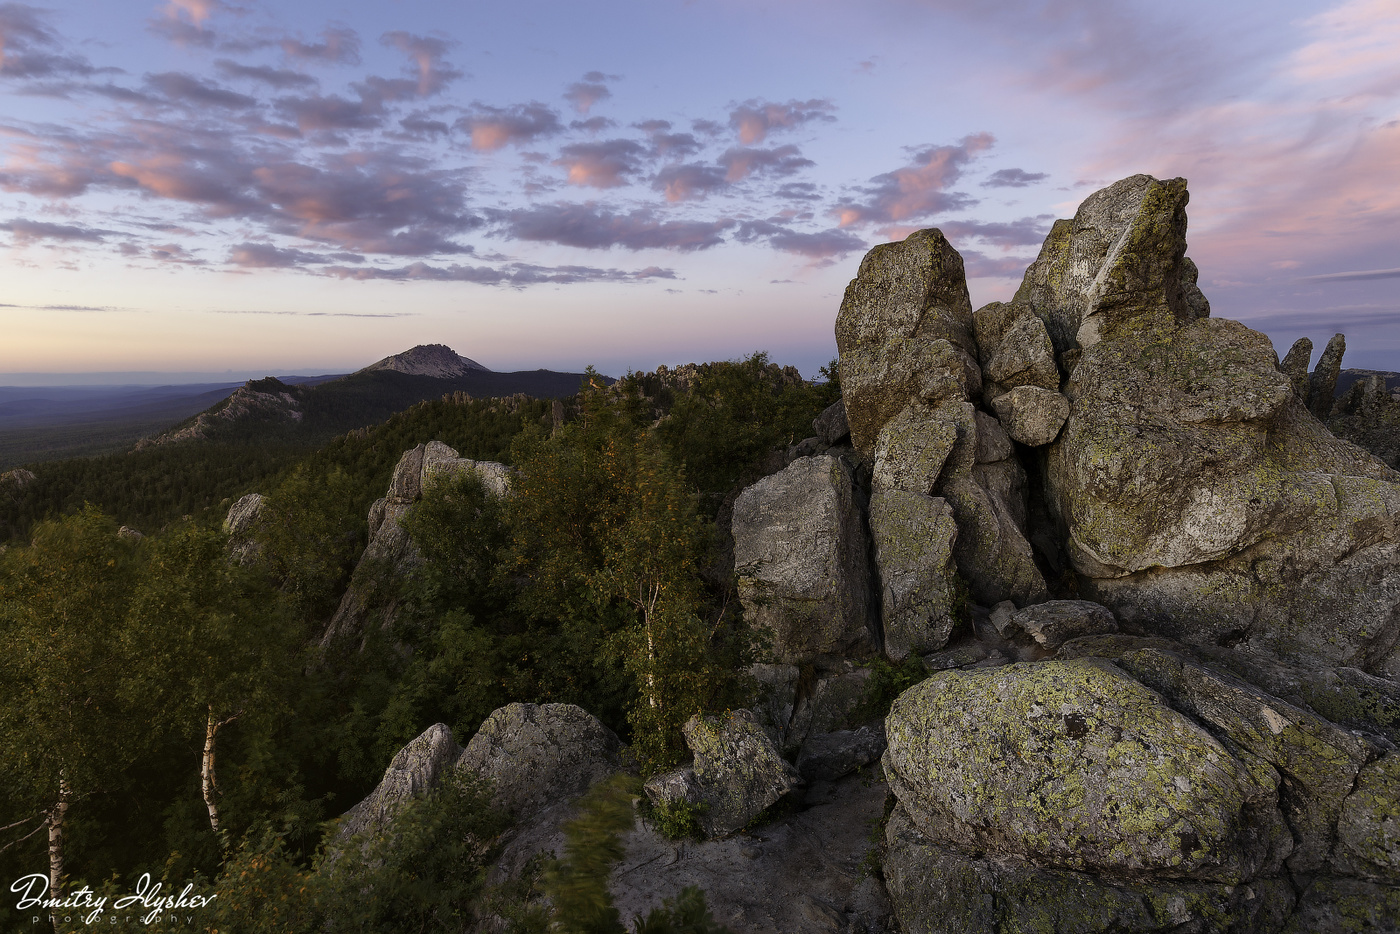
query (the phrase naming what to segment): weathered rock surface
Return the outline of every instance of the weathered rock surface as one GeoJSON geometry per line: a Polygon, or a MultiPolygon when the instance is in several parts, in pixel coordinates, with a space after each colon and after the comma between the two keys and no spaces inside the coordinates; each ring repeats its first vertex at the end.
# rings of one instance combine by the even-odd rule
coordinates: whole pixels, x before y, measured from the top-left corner
{"type": "Polygon", "coordinates": [[[491,713],[460,754],[457,765],[495,783],[494,803],[518,818],[531,815],[563,799],[581,794],[595,783],[622,769],[621,745],[615,734],[589,713],[574,705],[512,703],[491,713]]]}
{"type": "Polygon", "coordinates": [[[266,500],[261,494],[251,493],[243,496],[231,506],[223,525],[223,529],[229,536],[229,551],[234,560],[242,565],[255,561],[260,549],[252,537],[257,523],[263,512],[266,500]]]}
{"type": "Polygon", "coordinates": [[[899,697],[885,722],[889,744],[883,763],[892,789],[918,829],[930,838],[1054,868],[1098,872],[1127,878],[1194,879],[1235,885],[1275,871],[1293,844],[1277,808],[1278,776],[1271,768],[1247,765],[1196,723],[1166,705],[1161,697],[1105,661],[1080,659],[937,673],[899,697]]]}
{"type": "Polygon", "coordinates": [[[702,807],[699,820],[707,836],[716,837],[739,831],[787,793],[803,785],[797,770],[780,756],[777,747],[750,711],[740,709],[720,718],[693,716],[683,729],[684,737],[694,756],[692,766],[652,777],[646,784],[646,793],[657,806],[681,802],[702,807]]]}
{"type": "Polygon", "coordinates": [[[1058,393],[1035,386],[1018,386],[995,399],[991,405],[1012,439],[1031,447],[1040,447],[1052,443],[1058,436],[1070,412],[1069,400],[1058,393]]]}
{"type": "Polygon", "coordinates": [[[1295,911],[1283,929],[1283,934],[1351,934],[1356,931],[1371,934],[1400,934],[1400,887],[1377,884],[1353,878],[1323,875],[1310,880],[1304,888],[1295,911]]]}
{"type": "Polygon", "coordinates": [[[455,765],[463,751],[454,741],[450,729],[443,723],[433,725],[397,753],[374,791],[348,811],[341,819],[337,833],[341,837],[383,829],[409,800],[424,795],[435,787],[444,773],[455,765]]]}
{"type": "Polygon", "coordinates": [[[877,246],[864,257],[855,279],[848,285],[836,323],[836,338],[840,355],[843,396],[854,447],[869,456],[882,426],[911,403],[969,398],[969,387],[980,389],[980,369],[975,358],[972,312],[961,258],[938,230],[923,230],[910,235],[905,241],[877,246]]]}
{"type": "Polygon", "coordinates": [[[850,430],[846,415],[844,400],[838,400],[822,412],[813,422],[813,429],[816,436],[823,445],[830,446],[835,445],[850,438],[850,430]]]}
{"type": "Polygon", "coordinates": [[[1030,642],[1047,649],[1055,649],[1067,641],[1078,637],[1117,632],[1117,622],[1111,612],[1099,604],[1081,600],[1056,600],[1030,606],[1018,611],[1012,606],[1005,610],[1006,604],[1000,604],[993,611],[992,622],[1002,636],[1012,641],[1030,642]]]}
{"type": "Polygon", "coordinates": [[[1053,392],[1059,389],[1061,378],[1055,359],[1054,348],[1043,321],[1025,304],[993,302],[974,312],[974,326],[983,374],[983,401],[989,405],[1015,387],[1034,387],[1053,392]]]}
{"type": "Polygon", "coordinates": [[[820,656],[868,652],[871,646],[871,601],[867,535],[852,467],[835,455],[806,457],[747,488],[735,502],[732,526],[739,594],[749,623],[770,633],[774,658],[781,663],[801,663],[820,656]]]}
{"type": "Polygon", "coordinates": [[[1312,414],[1320,420],[1325,421],[1333,409],[1336,386],[1341,368],[1341,362],[1345,352],[1345,336],[1339,333],[1332,337],[1321,355],[1309,381],[1307,403],[1308,407],[1312,414]]]}
{"type": "Polygon", "coordinates": [[[1044,320],[1068,378],[1064,391],[1072,410],[1057,440],[1046,449],[1045,479],[1049,505],[1067,532],[1065,546],[1083,595],[1109,606],[1126,624],[1194,643],[1255,643],[1287,658],[1319,658],[1329,665],[1400,674],[1400,476],[1361,450],[1333,437],[1305,410],[1266,337],[1238,323],[1207,318],[1185,252],[1185,182],[1134,176],[1088,198],[1072,221],[1058,222],[1015,297],[1044,320]]]}
{"type": "Polygon", "coordinates": [[[1260,880],[1247,885],[1108,879],[1086,873],[1045,867],[1002,857],[964,854],[924,836],[902,806],[895,810],[886,826],[884,872],[889,895],[904,934],[989,934],[1012,931],[1049,931],[1058,934],[1116,934],[1120,932],[1276,932],[1295,900],[1291,884],[1281,879],[1260,880]]]}
{"type": "Polygon", "coordinates": [[[878,760],[886,748],[883,724],[866,724],[858,729],[814,734],[808,736],[797,759],[797,770],[806,782],[834,781],[878,760]]]}
{"type": "MultiPolygon", "coordinates": [[[[1400,752],[1393,751],[1360,769],[1355,786],[1342,804],[1337,825],[1337,844],[1334,862],[1342,872],[1377,881],[1400,884],[1400,752]]],[[[1400,925],[1400,914],[1395,921],[1400,925]]]]}
{"type": "Polygon", "coordinates": [[[1368,451],[1393,468],[1400,467],[1400,398],[1387,388],[1385,378],[1378,373],[1355,381],[1343,396],[1336,399],[1326,420],[1327,427],[1334,434],[1368,451]]]}
{"type": "Polygon", "coordinates": [[[1142,649],[1123,658],[1119,664],[1136,678],[1166,696],[1176,709],[1189,714],[1243,749],[1268,763],[1283,779],[1280,804],[1296,841],[1287,863],[1293,871],[1310,872],[1323,868],[1334,844],[1338,816],[1344,799],[1351,793],[1358,771],[1377,754],[1366,742],[1317,715],[1277,699],[1242,681],[1201,666],[1178,654],[1154,649],[1142,649]]]}
{"type": "Polygon", "coordinates": [[[895,489],[871,494],[869,522],[881,584],[881,612],[885,653],[891,660],[901,661],[911,653],[924,654],[943,648],[958,621],[960,593],[953,548],[958,532],[951,508],[943,500],[915,492],[895,489]]]}
{"type": "Polygon", "coordinates": [[[459,457],[454,449],[437,440],[405,452],[396,466],[386,496],[374,502],[368,513],[369,541],[357,564],[355,573],[319,643],[323,652],[339,642],[362,635],[371,617],[378,610],[384,627],[391,624],[397,612],[397,604],[391,599],[382,605],[374,604],[383,597],[379,584],[383,575],[393,578],[405,576],[421,564],[422,559],[400,522],[432,483],[466,472],[475,473],[489,491],[498,496],[508,495],[510,469],[496,462],[481,462],[459,457]]]}

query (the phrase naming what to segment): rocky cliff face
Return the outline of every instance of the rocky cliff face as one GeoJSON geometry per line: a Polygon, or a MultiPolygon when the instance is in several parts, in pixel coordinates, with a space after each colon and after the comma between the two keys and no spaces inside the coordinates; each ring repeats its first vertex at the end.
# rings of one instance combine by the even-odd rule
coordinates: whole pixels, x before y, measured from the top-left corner
{"type": "Polygon", "coordinates": [[[233,425],[250,420],[273,424],[293,424],[301,422],[304,414],[301,407],[302,388],[283,383],[275,377],[267,377],[259,380],[250,380],[221,404],[195,417],[192,421],[153,438],[144,439],[135,446],[136,451],[154,445],[206,439],[233,425]]]}

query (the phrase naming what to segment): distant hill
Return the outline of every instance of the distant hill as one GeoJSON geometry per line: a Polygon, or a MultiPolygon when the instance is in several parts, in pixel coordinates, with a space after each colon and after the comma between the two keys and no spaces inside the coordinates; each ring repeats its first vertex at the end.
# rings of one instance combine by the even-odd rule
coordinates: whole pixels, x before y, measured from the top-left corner
{"type": "Polygon", "coordinates": [[[497,373],[439,343],[419,346],[385,358],[352,374],[311,385],[294,385],[274,377],[251,380],[214,405],[157,436],[141,442],[140,447],[199,439],[228,442],[322,442],[346,431],[378,423],[416,403],[458,394],[474,398],[508,397],[520,394],[543,399],[568,397],[576,394],[585,374],[540,370],[497,373]]]}
{"type": "Polygon", "coordinates": [[[1384,379],[1387,390],[1393,391],[1400,387],[1400,373],[1395,372],[1353,368],[1340,370],[1335,389],[1335,395],[1340,396],[1344,395],[1355,382],[1375,376],[1379,376],[1384,379]]]}

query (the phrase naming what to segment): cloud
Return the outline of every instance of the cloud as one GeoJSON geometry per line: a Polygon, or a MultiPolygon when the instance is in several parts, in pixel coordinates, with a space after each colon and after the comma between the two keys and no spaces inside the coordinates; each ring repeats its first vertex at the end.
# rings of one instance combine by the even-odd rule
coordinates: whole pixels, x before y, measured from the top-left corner
{"type": "Polygon", "coordinates": [[[764,238],[772,248],[817,259],[826,259],[843,256],[855,251],[864,251],[867,247],[865,240],[848,231],[833,229],[812,233],[796,232],[783,224],[768,220],[764,221],[748,221],[741,224],[736,232],[736,239],[742,242],[751,242],[764,238]]]}
{"type": "Polygon", "coordinates": [[[1049,177],[1047,173],[1028,173],[1018,168],[1011,168],[998,170],[981,183],[985,187],[1025,187],[1035,182],[1043,180],[1049,177]]]}
{"type": "Polygon", "coordinates": [[[1339,272],[1301,277],[1299,281],[1307,282],[1358,281],[1395,278],[1400,278],[1400,268],[1339,272]]]}
{"type": "Polygon", "coordinates": [[[869,223],[894,223],[914,220],[976,204],[975,200],[963,194],[946,192],[947,188],[961,177],[963,167],[979,153],[990,148],[996,141],[991,134],[984,132],[967,136],[956,145],[929,146],[915,152],[910,165],[873,177],[870,186],[860,190],[861,200],[845,200],[834,209],[841,227],[869,223]]]}
{"type": "Polygon", "coordinates": [[[273,68],[268,66],[254,66],[244,65],[226,58],[215,60],[214,64],[217,71],[226,78],[256,81],[279,90],[285,90],[295,88],[313,88],[319,83],[314,77],[290,70],[273,68]]]}
{"type": "Polygon", "coordinates": [[[201,266],[206,265],[206,261],[198,257],[187,249],[183,245],[171,243],[150,247],[149,254],[152,258],[162,262],[201,266]]]}
{"type": "Polygon", "coordinates": [[[641,171],[643,157],[647,154],[646,148],[634,140],[618,138],[594,143],[582,143],[567,145],[560,150],[560,155],[552,164],[566,168],[568,183],[576,185],[599,188],[619,187],[628,183],[628,177],[641,171]]]}
{"type": "Polygon", "coordinates": [[[394,312],[372,313],[338,312],[287,310],[213,310],[213,314],[320,317],[367,318],[395,318],[417,316],[417,312],[394,312]]]}
{"type": "Polygon", "coordinates": [[[267,243],[245,242],[232,247],[226,262],[245,268],[290,268],[308,264],[328,263],[328,257],[300,250],[279,248],[267,243]]]}
{"type": "Polygon", "coordinates": [[[1306,331],[1325,331],[1328,337],[1339,329],[1352,328],[1380,328],[1393,329],[1400,325],[1400,305],[1389,303],[1338,306],[1297,310],[1272,311],[1261,314],[1240,314],[1239,320],[1257,330],[1291,333],[1306,331]]]}
{"type": "Polygon", "coordinates": [[[659,158],[681,159],[698,152],[704,147],[691,133],[671,133],[672,124],[665,120],[646,120],[631,125],[646,133],[652,145],[654,154],[659,158]]]}
{"type": "Polygon", "coordinates": [[[470,135],[472,147],[480,151],[495,151],[509,144],[518,146],[562,132],[563,127],[556,112],[539,102],[531,103],[502,108],[476,103],[473,113],[456,121],[456,126],[470,135]]]}
{"type": "Polygon", "coordinates": [[[790,130],[812,121],[835,121],[832,113],[836,108],[829,100],[813,99],[801,102],[795,100],[782,104],[764,102],[756,99],[752,99],[732,109],[729,124],[738,134],[741,143],[747,146],[762,142],[771,131],[790,130]]]}
{"type": "Polygon", "coordinates": [[[381,125],[382,121],[375,108],[367,108],[364,100],[353,101],[338,95],[315,95],[304,97],[287,97],[278,99],[275,103],[277,111],[290,120],[303,132],[312,131],[363,130],[373,129],[381,125]]]}
{"type": "Polygon", "coordinates": [[[20,219],[15,219],[8,222],[0,223],[0,230],[10,231],[17,243],[27,243],[39,240],[102,242],[105,236],[115,233],[114,231],[20,219]]]}
{"type": "Polygon", "coordinates": [[[62,51],[62,39],[44,22],[48,11],[18,3],[0,4],[0,76],[19,79],[45,79],[91,75],[98,71],[86,59],[62,51]]]}
{"type": "Polygon", "coordinates": [[[941,222],[938,226],[949,239],[981,239],[1006,250],[1016,246],[1041,246],[1055,218],[1052,214],[1044,214],[1008,222],[953,221],[941,222]]]}
{"type": "Polygon", "coordinates": [[[439,136],[447,136],[450,132],[450,127],[443,121],[430,119],[427,115],[416,111],[401,119],[398,123],[405,133],[418,138],[431,138],[439,136]]]}
{"type": "Polygon", "coordinates": [[[171,19],[180,19],[182,15],[196,26],[201,26],[216,12],[227,10],[228,6],[220,0],[167,0],[166,11],[167,17],[171,19]]]}
{"type": "Polygon", "coordinates": [[[442,37],[420,36],[402,31],[391,31],[380,37],[383,43],[404,53],[414,62],[418,74],[416,92],[418,97],[426,97],[440,92],[449,83],[464,74],[447,63],[445,57],[448,51],[455,43],[442,37]]]}
{"type": "Polygon", "coordinates": [[[344,27],[330,27],[322,33],[323,41],[318,43],[308,43],[293,37],[286,37],[276,43],[289,59],[329,64],[356,65],[360,64],[360,50],[361,44],[358,34],[352,29],[344,27]]]}
{"type": "Polygon", "coordinates": [[[215,107],[227,109],[246,109],[256,106],[258,102],[255,98],[234,92],[183,73],[170,72],[160,74],[146,75],[145,83],[171,102],[198,107],[215,107]]]}
{"type": "Polygon", "coordinates": [[[462,265],[435,266],[420,262],[397,268],[369,267],[365,268],[325,267],[324,274],[343,279],[366,280],[471,282],[476,284],[518,287],[541,284],[569,284],[591,282],[634,282],[655,279],[673,280],[677,278],[673,270],[653,266],[630,272],[621,270],[572,265],[549,267],[523,263],[512,263],[500,268],[462,265]]]}
{"type": "Polygon", "coordinates": [[[958,251],[963,259],[965,271],[968,278],[1005,278],[1018,279],[1022,278],[1031,261],[1026,259],[1011,257],[990,257],[976,250],[962,249],[958,251]]]}
{"type": "Polygon", "coordinates": [[[718,161],[726,169],[726,178],[731,182],[738,181],[755,174],[766,174],[780,177],[792,175],[804,168],[815,166],[814,162],[802,157],[796,145],[785,145],[773,149],[731,148],[720,156],[718,161]]]}
{"type": "Polygon", "coordinates": [[[663,192],[667,201],[675,202],[705,198],[710,193],[729,187],[725,171],[718,167],[699,164],[680,164],[663,167],[653,180],[652,188],[663,192]]]}
{"type": "Polygon", "coordinates": [[[513,210],[489,212],[488,216],[507,237],[520,240],[555,243],[587,249],[605,249],[616,246],[631,250],[666,249],[686,252],[706,249],[723,243],[722,232],[734,225],[734,221],[726,219],[715,221],[663,221],[651,209],[637,209],[623,215],[593,204],[557,203],[513,210]]]}
{"type": "Polygon", "coordinates": [[[602,116],[596,116],[583,120],[570,121],[570,129],[591,133],[597,133],[616,126],[616,121],[602,116]]]}
{"type": "Polygon", "coordinates": [[[595,71],[584,76],[584,80],[570,84],[562,96],[572,104],[576,112],[587,115],[593,105],[612,96],[611,91],[603,81],[607,79],[616,80],[616,76],[607,76],[595,71]]]}

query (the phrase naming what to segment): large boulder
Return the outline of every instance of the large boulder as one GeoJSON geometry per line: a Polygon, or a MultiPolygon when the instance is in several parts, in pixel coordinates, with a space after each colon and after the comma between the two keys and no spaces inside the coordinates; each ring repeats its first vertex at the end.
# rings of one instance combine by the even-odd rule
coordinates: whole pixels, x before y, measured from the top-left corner
{"type": "Polygon", "coordinates": [[[1277,807],[1279,775],[1259,761],[1244,762],[1213,736],[1110,663],[1094,658],[939,672],[899,697],[887,718],[884,765],[891,787],[921,833],[946,844],[993,853],[1051,868],[1101,873],[1126,878],[1188,879],[1235,885],[1277,870],[1293,843],[1277,807]]]}
{"type": "Polygon", "coordinates": [[[623,767],[621,744],[615,734],[589,713],[574,705],[513,703],[493,711],[460,754],[457,765],[495,783],[494,803],[518,818],[528,817],[559,801],[585,792],[595,783],[614,774],[623,767]]]}
{"type": "Polygon", "coordinates": [[[684,737],[695,758],[691,766],[652,777],[645,785],[646,793],[656,806],[683,804],[699,809],[699,820],[707,836],[718,837],[740,830],[786,794],[804,784],[797,770],[782,758],[774,742],[750,711],[741,709],[720,717],[693,716],[683,728],[684,737]]]}
{"type": "Polygon", "coordinates": [[[912,652],[921,655],[940,649],[947,643],[967,597],[961,592],[952,550],[958,533],[951,509],[944,500],[915,492],[896,489],[872,494],[870,504],[870,526],[880,578],[884,652],[891,660],[901,661],[912,652]]]}
{"type": "Polygon", "coordinates": [[[884,879],[904,934],[994,934],[1009,931],[1048,931],[1057,934],[1116,934],[1122,932],[1228,931],[1267,934],[1277,931],[1295,901],[1292,886],[1286,879],[1257,880],[1249,885],[1171,881],[1108,879],[1087,873],[1046,867],[990,854],[967,854],[922,835],[903,807],[896,807],[885,829],[884,879]]]}
{"type": "Polygon", "coordinates": [[[1400,475],[1353,445],[1334,438],[1303,406],[1290,375],[1282,373],[1269,338],[1236,322],[1210,318],[1186,253],[1186,183],[1134,176],[1089,197],[1071,222],[1057,222],[1016,297],[1044,321],[1068,378],[1064,391],[1072,409],[1057,439],[1046,449],[1045,480],[1048,503],[1065,532],[1065,549],[1085,596],[1111,607],[1126,624],[1194,643],[1256,643],[1284,656],[1400,675],[1400,475]]]}
{"type": "Polygon", "coordinates": [[[451,729],[439,722],[430,727],[400,750],[391,762],[378,786],[365,798],[348,811],[339,822],[338,835],[344,837],[383,829],[408,802],[427,793],[435,787],[447,770],[453,768],[463,752],[453,739],[451,729]]]}
{"type": "Polygon", "coordinates": [[[980,391],[980,370],[976,361],[972,311],[961,257],[938,230],[920,230],[901,242],[879,245],[865,255],[855,279],[848,285],[835,326],[845,409],[854,446],[864,454],[871,455],[881,427],[912,402],[969,398],[973,387],[980,391]]]}
{"type": "Polygon", "coordinates": [[[1122,658],[1118,665],[1166,697],[1175,708],[1204,723],[1237,746],[1268,763],[1282,778],[1280,805],[1296,842],[1287,864],[1294,872],[1315,872],[1324,866],[1333,848],[1338,817],[1344,800],[1352,792],[1359,770],[1377,754],[1367,742],[1314,713],[1278,699],[1237,678],[1212,670],[1174,652],[1145,647],[1122,658]]]}
{"type": "Polygon", "coordinates": [[[806,457],[745,489],[734,504],[732,526],[739,594],[749,623],[769,634],[775,660],[786,663],[803,663],[824,655],[867,652],[870,648],[871,595],[867,537],[854,473],[848,463],[835,455],[806,457]]]}
{"type": "Polygon", "coordinates": [[[1396,884],[1400,882],[1400,752],[1392,751],[1360,770],[1355,787],[1342,803],[1337,826],[1337,843],[1334,861],[1339,870],[1368,879],[1396,884]]]}

